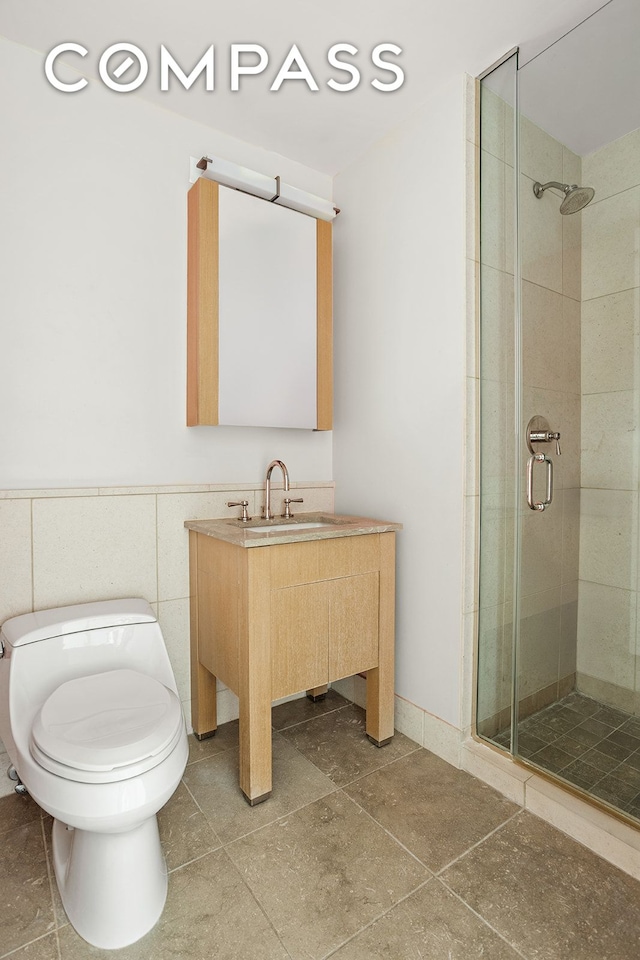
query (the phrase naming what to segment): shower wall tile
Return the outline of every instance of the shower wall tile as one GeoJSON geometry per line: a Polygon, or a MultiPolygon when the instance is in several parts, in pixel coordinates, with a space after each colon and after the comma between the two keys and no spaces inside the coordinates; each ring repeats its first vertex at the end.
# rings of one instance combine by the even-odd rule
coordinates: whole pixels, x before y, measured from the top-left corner
{"type": "Polygon", "coordinates": [[[516,234],[515,207],[516,187],[515,170],[506,163],[504,185],[505,207],[504,232],[505,242],[504,268],[507,273],[515,275],[516,271],[516,234]]]}
{"type": "Polygon", "coordinates": [[[482,455],[480,468],[481,472],[481,486],[488,492],[495,492],[496,485],[491,488],[484,486],[485,481],[504,480],[513,476],[513,386],[505,382],[483,379],[479,381],[481,418],[481,441],[482,455]]]}
{"type": "Polygon", "coordinates": [[[639,355],[640,311],[640,289],[636,288],[585,301],[582,306],[582,393],[587,394],[634,389],[637,359],[639,355]]]}
{"type": "Polygon", "coordinates": [[[533,193],[533,180],[525,176],[520,177],[520,214],[522,224],[526,225],[526,229],[521,230],[521,270],[523,279],[562,293],[563,288],[562,237],[562,216],[558,213],[559,199],[547,191],[540,200],[533,193]]]}
{"type": "Polygon", "coordinates": [[[521,562],[521,591],[523,599],[554,589],[560,589],[562,568],[562,496],[543,512],[527,510],[522,519],[521,562]]]}
{"type": "Polygon", "coordinates": [[[551,590],[523,599],[521,607],[520,637],[518,657],[518,699],[523,699],[557,682],[561,639],[561,589],[557,587],[551,590]]]}
{"type": "Polygon", "coordinates": [[[31,501],[20,500],[0,500],[0,624],[8,618],[32,611],[32,561],[31,528],[31,501]]]}
{"type": "Polygon", "coordinates": [[[582,398],[582,486],[598,488],[636,490],[638,483],[637,449],[638,445],[638,391],[622,391],[615,393],[588,394],[582,398]]]}
{"type": "Polygon", "coordinates": [[[480,343],[482,378],[510,382],[514,379],[515,347],[514,298],[514,276],[486,265],[480,265],[480,299],[482,312],[485,322],[480,343]]]}
{"type": "Polygon", "coordinates": [[[480,230],[480,262],[499,270],[506,270],[506,247],[505,224],[508,211],[505,192],[506,172],[504,163],[483,149],[480,155],[480,198],[486,197],[491,198],[491,202],[482,204],[480,230]]]}
{"type": "Polygon", "coordinates": [[[561,615],[558,675],[560,680],[575,675],[577,666],[577,629],[579,584],[577,579],[570,583],[563,584],[561,591],[561,615]]]}
{"type": "Polygon", "coordinates": [[[561,456],[555,460],[560,486],[572,488],[581,486],[581,418],[582,414],[581,399],[579,394],[565,393],[563,397],[563,405],[560,431],[561,435],[561,456]]]}
{"type": "Polygon", "coordinates": [[[579,588],[578,634],[579,638],[577,668],[579,674],[596,678],[623,688],[634,689],[635,674],[636,592],[581,580],[579,588]]]}
{"type": "Polygon", "coordinates": [[[582,494],[580,528],[580,577],[584,580],[627,590],[636,590],[637,580],[637,527],[638,499],[636,491],[591,489],[583,489],[582,494]]]}
{"type": "Polygon", "coordinates": [[[594,187],[596,193],[594,202],[602,200],[640,184],[640,128],[629,133],[588,156],[584,157],[582,163],[584,184],[594,187]]]}
{"type": "Polygon", "coordinates": [[[562,558],[561,581],[563,585],[578,581],[579,574],[580,528],[581,504],[581,488],[564,488],[562,492],[562,558]]]}
{"type": "Polygon", "coordinates": [[[582,212],[561,216],[562,226],[562,245],[563,249],[562,270],[562,290],[564,295],[579,302],[581,298],[582,284],[582,212]]]}
{"type": "Polygon", "coordinates": [[[563,167],[563,145],[521,114],[520,121],[520,169],[522,174],[533,182],[538,182],[542,183],[561,180],[563,167]]]}
{"type": "Polygon", "coordinates": [[[555,391],[565,390],[564,373],[566,347],[564,343],[563,314],[563,296],[543,286],[526,281],[522,282],[522,329],[523,359],[522,372],[524,385],[555,391]]]}
{"type": "Polygon", "coordinates": [[[513,528],[505,514],[505,501],[503,496],[487,494],[483,497],[479,538],[480,544],[480,606],[491,607],[506,602],[505,585],[512,577],[513,550],[511,545],[513,540],[513,528]]]}
{"type": "Polygon", "coordinates": [[[604,200],[595,200],[582,211],[583,241],[582,298],[587,300],[640,286],[640,185],[604,200]]]}
{"type": "Polygon", "coordinates": [[[579,300],[575,300],[563,295],[562,301],[563,313],[563,372],[564,390],[576,396],[581,395],[581,304],[579,300]]]}
{"type": "Polygon", "coordinates": [[[481,137],[483,150],[487,151],[499,160],[504,161],[505,131],[505,101],[484,84],[481,84],[480,91],[481,137]]]}
{"type": "MultiPolygon", "coordinates": [[[[562,182],[570,184],[583,184],[582,173],[582,158],[567,147],[563,145],[562,156],[562,182]]],[[[571,216],[564,218],[571,220],[571,216]]]]}
{"type": "Polygon", "coordinates": [[[512,634],[512,608],[510,604],[502,604],[481,609],[478,616],[479,646],[477,669],[478,673],[478,722],[484,720],[509,707],[511,699],[511,656],[512,634]]]}
{"type": "Polygon", "coordinates": [[[156,546],[156,497],[152,495],[124,496],[77,497],[33,500],[33,545],[34,609],[119,597],[140,596],[151,602],[157,599],[156,546]]]}

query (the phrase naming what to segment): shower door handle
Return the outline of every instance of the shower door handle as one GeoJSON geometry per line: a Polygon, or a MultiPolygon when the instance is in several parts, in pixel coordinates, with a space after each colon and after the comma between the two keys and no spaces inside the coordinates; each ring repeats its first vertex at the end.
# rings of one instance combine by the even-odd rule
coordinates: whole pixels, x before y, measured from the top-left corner
{"type": "Polygon", "coordinates": [[[536,511],[543,511],[553,501],[553,462],[543,453],[535,453],[527,460],[527,502],[530,509],[536,511]],[[536,463],[546,464],[546,499],[543,501],[535,501],[533,493],[534,467],[536,463]]]}

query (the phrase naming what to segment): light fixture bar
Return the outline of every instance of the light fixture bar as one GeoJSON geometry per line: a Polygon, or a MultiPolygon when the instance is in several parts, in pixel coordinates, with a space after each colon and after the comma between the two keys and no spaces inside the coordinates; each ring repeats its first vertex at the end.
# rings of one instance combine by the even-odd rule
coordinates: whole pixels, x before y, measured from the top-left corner
{"type": "Polygon", "coordinates": [[[205,156],[199,159],[190,156],[190,182],[193,183],[201,177],[213,180],[224,185],[256,196],[260,198],[295,210],[309,216],[328,221],[332,221],[339,211],[330,201],[283,183],[279,177],[268,177],[256,171],[216,157],[205,156]]]}

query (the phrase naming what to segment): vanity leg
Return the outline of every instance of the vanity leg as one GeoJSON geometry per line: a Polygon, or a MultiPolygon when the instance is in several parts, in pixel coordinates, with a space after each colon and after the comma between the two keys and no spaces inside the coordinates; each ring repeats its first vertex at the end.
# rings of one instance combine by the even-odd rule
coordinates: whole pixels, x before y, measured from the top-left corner
{"type": "Polygon", "coordinates": [[[190,567],[190,654],[191,676],[191,710],[193,731],[197,739],[202,740],[213,736],[217,728],[216,677],[199,662],[199,645],[200,629],[206,629],[206,625],[200,623],[197,599],[197,585],[198,555],[197,534],[190,530],[189,535],[190,567]]]}
{"type": "Polygon", "coordinates": [[[272,788],[271,674],[270,631],[270,557],[269,548],[246,549],[245,565],[239,586],[241,595],[238,602],[239,618],[239,751],[240,787],[248,803],[253,806],[269,798],[272,788]]]}
{"type": "Polygon", "coordinates": [[[323,685],[309,689],[306,692],[307,697],[313,702],[317,702],[325,699],[328,689],[328,683],[323,685]]]}
{"type": "Polygon", "coordinates": [[[195,680],[192,675],[192,723],[194,734],[198,740],[208,739],[214,736],[217,728],[216,678],[198,662],[192,670],[192,674],[196,674],[195,680]]]}
{"type": "Polygon", "coordinates": [[[380,747],[390,742],[394,734],[394,621],[395,599],[395,533],[380,534],[379,624],[378,667],[366,671],[366,732],[369,740],[380,747]]]}

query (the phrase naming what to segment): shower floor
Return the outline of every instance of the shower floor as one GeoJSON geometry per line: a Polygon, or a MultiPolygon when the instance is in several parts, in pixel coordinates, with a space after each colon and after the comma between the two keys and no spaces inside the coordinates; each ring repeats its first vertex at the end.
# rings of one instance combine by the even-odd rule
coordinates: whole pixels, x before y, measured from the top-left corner
{"type": "MultiPolygon", "coordinates": [[[[518,737],[520,756],[640,820],[640,717],[630,715],[573,691],[568,696],[528,717],[519,724],[518,737]]],[[[494,740],[502,745],[509,747],[510,734],[508,730],[500,733],[494,740]]]]}

